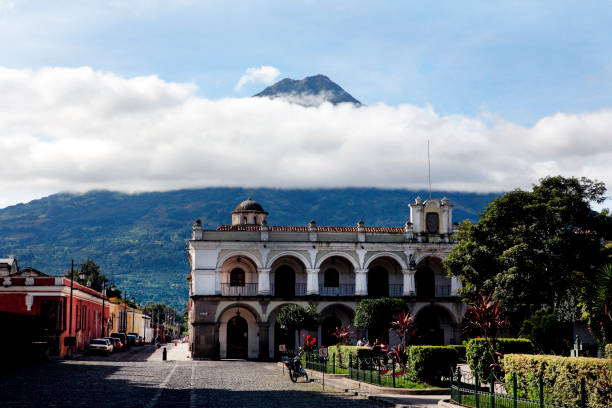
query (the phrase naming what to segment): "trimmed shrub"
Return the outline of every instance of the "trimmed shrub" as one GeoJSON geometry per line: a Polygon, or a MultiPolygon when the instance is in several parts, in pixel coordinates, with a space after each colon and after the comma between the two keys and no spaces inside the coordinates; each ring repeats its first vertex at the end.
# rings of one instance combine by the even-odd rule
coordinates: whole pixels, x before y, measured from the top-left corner
{"type": "Polygon", "coordinates": [[[612,359],[612,343],[605,345],[605,351],[604,351],[606,359],[612,359]]]}
{"type": "Polygon", "coordinates": [[[466,349],[466,360],[472,372],[477,372],[480,378],[484,379],[488,377],[490,372],[490,368],[494,361],[495,353],[510,354],[533,354],[533,345],[529,339],[520,339],[508,338],[496,339],[491,348],[486,339],[480,338],[469,339],[466,349]]]}
{"type": "Polygon", "coordinates": [[[459,354],[456,347],[452,346],[410,346],[406,348],[407,360],[407,376],[410,381],[433,384],[439,384],[442,376],[449,376],[451,367],[454,370],[458,362],[459,354]]]}
{"type": "Polygon", "coordinates": [[[458,353],[458,361],[461,362],[466,362],[466,346],[464,345],[450,345],[446,347],[449,347],[454,348],[458,353]]]}
{"type": "Polygon", "coordinates": [[[612,364],[609,360],[583,357],[563,357],[547,355],[506,354],[502,362],[506,375],[506,382],[512,385],[512,376],[515,372],[517,376],[517,393],[519,397],[539,400],[539,375],[543,376],[544,398],[546,403],[557,405],[580,406],[580,379],[585,378],[586,402],[587,406],[606,406],[610,404],[612,396],[612,364]]]}
{"type": "Polygon", "coordinates": [[[328,346],[328,355],[330,359],[334,354],[336,359],[336,364],[341,368],[349,368],[349,355],[353,355],[353,358],[359,357],[361,358],[365,358],[374,356],[376,354],[368,347],[355,346],[343,345],[338,345],[334,346],[328,346]]]}

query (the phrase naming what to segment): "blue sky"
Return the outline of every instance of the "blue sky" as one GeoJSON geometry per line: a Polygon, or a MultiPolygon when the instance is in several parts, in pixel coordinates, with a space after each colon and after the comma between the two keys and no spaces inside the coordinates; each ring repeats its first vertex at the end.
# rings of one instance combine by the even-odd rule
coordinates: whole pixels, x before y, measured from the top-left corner
{"type": "Polygon", "coordinates": [[[16,69],[50,66],[74,67],[86,66],[128,77],[155,74],[168,82],[195,82],[200,96],[211,98],[250,95],[260,90],[264,84],[251,84],[238,93],[233,87],[247,68],[265,65],[275,66],[283,77],[299,78],[318,73],[326,74],[364,103],[432,105],[439,113],[473,115],[485,111],[523,125],[531,125],[541,117],[559,112],[576,113],[606,108],[612,106],[612,2],[525,1],[499,2],[475,1],[421,2],[297,1],[259,2],[237,1],[110,1],[88,2],[0,0],[0,65],[16,69]]]}
{"type": "Polygon", "coordinates": [[[0,207],[27,201],[57,192],[110,189],[130,192],[220,186],[300,188],[345,186],[418,189],[427,188],[427,142],[431,142],[432,180],[435,190],[489,192],[532,187],[542,176],[557,175],[596,178],[612,188],[612,3],[607,1],[418,2],[302,1],[253,2],[249,1],[134,0],[76,1],[0,0],[0,191],[0,207]],[[368,106],[337,105],[301,106],[282,99],[248,98],[281,77],[299,78],[324,73],[368,106]]]}

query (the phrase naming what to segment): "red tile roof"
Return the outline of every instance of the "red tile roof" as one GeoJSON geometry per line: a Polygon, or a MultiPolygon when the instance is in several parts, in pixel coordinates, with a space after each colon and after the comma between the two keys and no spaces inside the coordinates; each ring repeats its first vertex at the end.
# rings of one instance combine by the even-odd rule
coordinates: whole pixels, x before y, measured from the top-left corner
{"type": "MultiPolygon", "coordinates": [[[[222,225],[217,228],[217,231],[261,231],[261,225],[222,225]]],[[[405,231],[403,227],[363,227],[364,232],[373,233],[404,233],[405,231]]],[[[268,226],[268,231],[304,232],[308,232],[311,227],[305,226],[268,226]]],[[[357,232],[357,227],[335,226],[317,226],[317,232],[357,232]]]]}

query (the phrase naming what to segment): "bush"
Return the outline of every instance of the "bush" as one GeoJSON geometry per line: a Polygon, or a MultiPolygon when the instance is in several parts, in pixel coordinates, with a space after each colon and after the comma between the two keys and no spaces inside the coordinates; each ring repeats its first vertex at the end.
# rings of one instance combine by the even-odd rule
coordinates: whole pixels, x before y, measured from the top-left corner
{"type": "Polygon", "coordinates": [[[458,361],[461,362],[466,362],[466,346],[464,345],[450,345],[446,347],[448,347],[455,348],[453,349],[457,350],[458,356],[458,361]]]}
{"type": "Polygon", "coordinates": [[[354,360],[357,357],[362,358],[366,358],[373,357],[375,353],[368,347],[341,345],[334,346],[328,346],[328,355],[330,359],[335,355],[336,363],[340,368],[349,368],[349,355],[352,355],[354,360]]]}
{"type": "Polygon", "coordinates": [[[612,359],[612,343],[605,345],[605,349],[604,353],[606,358],[608,359],[612,359]]]}
{"type": "Polygon", "coordinates": [[[406,348],[407,360],[407,368],[406,373],[410,381],[433,384],[440,382],[442,376],[449,376],[451,367],[454,371],[459,359],[459,354],[457,348],[453,346],[410,346],[406,348]]]}
{"type": "Polygon", "coordinates": [[[495,340],[492,349],[486,339],[480,338],[469,339],[466,349],[466,360],[472,372],[477,372],[481,379],[487,378],[490,372],[490,368],[494,361],[493,356],[498,352],[504,354],[533,354],[533,345],[529,339],[522,339],[504,338],[495,340]]]}
{"type": "Polygon", "coordinates": [[[535,400],[539,399],[539,375],[543,376],[544,396],[545,402],[553,405],[579,406],[580,400],[580,379],[585,378],[586,402],[587,406],[609,406],[612,393],[612,362],[602,359],[579,357],[564,357],[545,355],[507,354],[503,360],[503,366],[506,373],[506,381],[511,383],[513,374],[517,374],[517,393],[519,397],[535,400]]]}

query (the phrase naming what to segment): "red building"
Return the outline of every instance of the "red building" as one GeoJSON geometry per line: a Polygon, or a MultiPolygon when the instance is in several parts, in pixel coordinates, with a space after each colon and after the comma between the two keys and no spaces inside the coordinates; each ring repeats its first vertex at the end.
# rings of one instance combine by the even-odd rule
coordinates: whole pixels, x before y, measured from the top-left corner
{"type": "Polygon", "coordinates": [[[110,312],[110,305],[107,298],[97,291],[74,282],[71,296],[71,282],[69,278],[49,276],[32,268],[19,269],[15,259],[0,259],[0,325],[3,334],[0,338],[0,350],[15,350],[14,358],[26,359],[43,350],[50,355],[61,356],[69,355],[74,351],[84,351],[92,339],[108,335],[107,328],[110,312]],[[104,301],[104,322],[102,324],[102,307],[104,301]]]}

